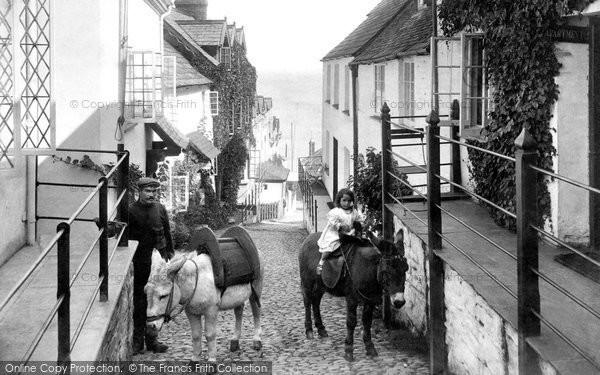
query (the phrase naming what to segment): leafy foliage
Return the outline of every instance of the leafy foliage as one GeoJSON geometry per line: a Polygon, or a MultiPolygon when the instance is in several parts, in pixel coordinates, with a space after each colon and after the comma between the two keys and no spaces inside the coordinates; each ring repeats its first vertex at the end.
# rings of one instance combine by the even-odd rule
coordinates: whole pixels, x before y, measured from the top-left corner
{"type": "MultiPolygon", "coordinates": [[[[514,141],[523,128],[527,128],[537,142],[538,159],[537,165],[551,171],[556,150],[552,144],[552,130],[550,124],[554,104],[558,98],[559,90],[554,78],[559,74],[560,65],[555,54],[555,44],[550,34],[560,27],[563,15],[582,9],[591,1],[557,0],[539,0],[517,1],[495,0],[444,0],[439,8],[442,29],[445,35],[449,36],[461,31],[480,31],[484,33],[484,46],[487,56],[485,63],[488,81],[493,90],[489,124],[486,129],[488,133],[487,143],[478,145],[495,152],[510,156],[515,154],[514,141]]],[[[514,163],[474,150],[468,150],[471,163],[470,173],[475,184],[475,192],[510,211],[515,212],[515,168],[514,163]]],[[[541,174],[538,178],[538,210],[540,223],[550,218],[550,198],[546,182],[541,174]]],[[[489,209],[497,224],[513,229],[515,225],[514,220],[496,209],[489,209]]],[[[476,144],[481,142],[469,141],[476,144]]]]}
{"type": "MultiPolygon", "coordinates": [[[[350,176],[347,183],[351,189],[356,181],[356,187],[355,191],[357,203],[363,205],[366,210],[366,214],[367,218],[366,227],[370,229],[375,229],[382,224],[382,153],[376,151],[373,147],[369,147],[366,151],[365,155],[359,154],[357,177],[350,176]]],[[[393,187],[391,193],[396,197],[412,195],[412,190],[397,180],[392,178],[393,187]]],[[[398,170],[398,163],[394,160],[393,164],[395,171],[395,175],[400,177],[403,181],[407,181],[407,176],[398,170]]]]}

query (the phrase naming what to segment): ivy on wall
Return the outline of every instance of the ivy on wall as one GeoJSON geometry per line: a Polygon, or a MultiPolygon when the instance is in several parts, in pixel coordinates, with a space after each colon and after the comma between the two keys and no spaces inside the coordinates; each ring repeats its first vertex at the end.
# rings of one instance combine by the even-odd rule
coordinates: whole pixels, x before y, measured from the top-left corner
{"type": "MultiPolygon", "coordinates": [[[[557,30],[563,21],[563,15],[582,9],[592,1],[580,0],[537,0],[517,1],[495,0],[444,0],[438,8],[443,34],[450,36],[462,31],[479,31],[484,33],[484,46],[487,57],[485,63],[488,81],[492,89],[492,109],[489,114],[486,143],[480,146],[489,150],[510,156],[515,154],[514,140],[525,126],[537,142],[538,159],[536,165],[552,171],[556,150],[552,144],[552,134],[555,130],[550,128],[553,108],[560,92],[554,78],[559,74],[560,64],[556,56],[555,43],[551,37],[552,31],[557,30]]],[[[510,211],[515,213],[515,164],[476,150],[469,150],[470,170],[476,193],[510,211]]],[[[547,180],[538,174],[538,211],[540,224],[550,217],[551,211],[547,180]]],[[[493,219],[500,225],[513,229],[515,225],[514,219],[495,209],[490,209],[493,219]]],[[[481,142],[468,141],[477,144],[481,142]]]]}
{"type": "Polygon", "coordinates": [[[214,145],[221,150],[218,164],[217,179],[221,187],[221,199],[227,206],[232,206],[236,203],[238,187],[241,179],[230,177],[239,175],[239,171],[244,168],[248,155],[248,151],[243,141],[246,138],[251,146],[255,146],[255,141],[252,129],[252,109],[256,92],[256,85],[257,75],[255,69],[248,60],[245,51],[236,43],[232,49],[230,68],[222,63],[216,68],[204,60],[198,59],[192,63],[206,76],[213,81],[213,90],[219,91],[219,115],[215,117],[213,123],[214,145]],[[223,155],[237,155],[234,157],[227,157],[223,155]]]}

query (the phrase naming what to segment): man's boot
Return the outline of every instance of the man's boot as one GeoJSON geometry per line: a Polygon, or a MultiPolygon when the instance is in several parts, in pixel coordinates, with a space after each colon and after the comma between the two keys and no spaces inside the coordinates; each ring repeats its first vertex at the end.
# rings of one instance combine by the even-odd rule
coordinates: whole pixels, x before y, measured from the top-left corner
{"type": "Polygon", "coordinates": [[[146,334],[145,338],[146,346],[147,349],[154,352],[155,353],[162,353],[167,351],[168,347],[167,345],[160,342],[157,340],[158,333],[151,330],[146,330],[146,334]]]}
{"type": "Polygon", "coordinates": [[[136,355],[145,353],[144,352],[144,331],[139,329],[134,329],[134,333],[132,343],[132,355],[136,355]]]}

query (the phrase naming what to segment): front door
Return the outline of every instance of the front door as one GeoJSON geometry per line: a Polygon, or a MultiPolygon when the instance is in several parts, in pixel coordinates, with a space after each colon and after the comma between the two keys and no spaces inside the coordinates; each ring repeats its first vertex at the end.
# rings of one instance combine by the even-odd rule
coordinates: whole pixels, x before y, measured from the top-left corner
{"type": "Polygon", "coordinates": [[[334,136],[333,141],[333,196],[334,200],[337,194],[338,190],[338,142],[336,138],[334,136]]]}

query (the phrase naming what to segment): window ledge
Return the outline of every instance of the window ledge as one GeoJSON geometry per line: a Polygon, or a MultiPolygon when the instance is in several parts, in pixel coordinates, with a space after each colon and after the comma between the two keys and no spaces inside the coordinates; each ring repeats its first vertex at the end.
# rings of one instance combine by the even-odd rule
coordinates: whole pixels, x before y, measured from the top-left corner
{"type": "Polygon", "coordinates": [[[487,132],[483,127],[479,126],[472,126],[474,127],[465,128],[461,129],[461,132],[460,137],[467,140],[472,140],[484,143],[487,142],[487,132]]]}
{"type": "Polygon", "coordinates": [[[325,100],[325,103],[329,104],[332,102],[329,100],[325,100]]]}
{"type": "Polygon", "coordinates": [[[339,104],[332,104],[332,105],[335,109],[339,109],[339,104]]]}
{"type": "Polygon", "coordinates": [[[348,116],[350,116],[350,114],[349,110],[343,110],[342,113],[348,116]]]}

